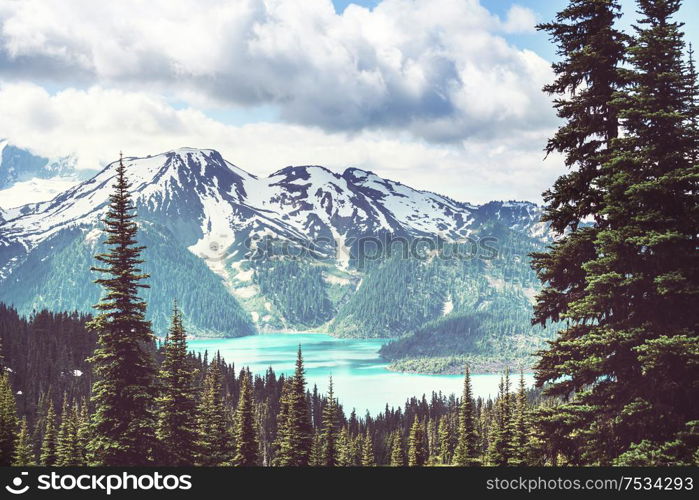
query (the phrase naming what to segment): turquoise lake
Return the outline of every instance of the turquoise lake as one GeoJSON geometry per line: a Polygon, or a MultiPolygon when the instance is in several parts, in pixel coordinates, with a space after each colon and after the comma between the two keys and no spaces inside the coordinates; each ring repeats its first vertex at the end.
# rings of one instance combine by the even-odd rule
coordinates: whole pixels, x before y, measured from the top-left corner
{"type": "MultiPolygon", "coordinates": [[[[392,372],[387,369],[388,364],[378,356],[378,350],[387,341],[379,339],[341,339],[323,334],[282,333],[277,334],[266,334],[229,339],[198,339],[189,341],[190,349],[200,353],[208,350],[210,356],[218,350],[228,363],[234,363],[237,371],[247,365],[253,373],[262,374],[271,366],[277,374],[290,374],[294,372],[297,349],[301,345],[309,390],[316,384],[321,393],[327,392],[328,380],[332,374],[336,394],[348,415],[353,407],[360,416],[368,410],[372,415],[384,410],[386,404],[395,407],[402,406],[409,397],[425,394],[429,397],[433,391],[448,394],[455,393],[460,395],[463,389],[463,375],[427,375],[392,372]]],[[[500,378],[499,374],[474,374],[472,378],[474,396],[496,396],[500,378]]],[[[527,384],[533,383],[533,377],[524,375],[527,384]]]]}

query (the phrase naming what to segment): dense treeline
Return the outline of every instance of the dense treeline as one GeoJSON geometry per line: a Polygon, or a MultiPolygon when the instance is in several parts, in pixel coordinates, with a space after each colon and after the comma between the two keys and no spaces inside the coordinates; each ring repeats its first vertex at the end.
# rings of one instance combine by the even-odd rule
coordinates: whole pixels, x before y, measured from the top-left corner
{"type": "MultiPolygon", "coordinates": [[[[218,356],[188,353],[180,313],[176,308],[166,342],[156,352],[160,386],[155,404],[157,409],[152,431],[156,439],[148,463],[175,465],[408,465],[409,460],[416,464],[429,465],[458,463],[454,457],[460,437],[459,422],[463,408],[463,398],[433,393],[430,398],[410,398],[403,408],[389,408],[375,416],[346,414],[332,390],[332,379],[327,395],[322,394],[316,387],[309,391],[304,382],[302,357],[294,377],[277,376],[271,368],[262,376],[253,376],[245,369],[239,371],[218,356]]],[[[85,360],[95,347],[94,336],[86,327],[87,317],[41,312],[28,319],[19,317],[13,309],[0,306],[0,337],[3,341],[5,375],[0,396],[0,434],[6,433],[5,441],[0,440],[4,464],[77,465],[99,463],[89,445],[94,404],[90,403],[92,374],[85,360]],[[57,345],[63,345],[65,353],[43,370],[44,359],[50,360],[57,345]],[[42,353],[49,357],[41,358],[34,353],[42,353]],[[73,375],[81,367],[81,376],[73,375]]],[[[472,444],[478,464],[494,463],[495,444],[491,444],[499,401],[474,399],[469,396],[473,426],[472,444]]],[[[536,431],[529,420],[533,407],[541,400],[537,392],[523,393],[526,398],[527,439],[534,447],[536,431]]],[[[518,396],[508,390],[508,407],[515,408],[518,396]]],[[[507,426],[515,426],[514,419],[507,426]]]]}
{"type": "Polygon", "coordinates": [[[393,364],[405,369],[428,373],[449,372],[460,373],[466,363],[480,371],[499,371],[508,366],[531,366],[535,359],[532,353],[538,348],[543,348],[550,333],[539,325],[532,325],[530,319],[530,301],[519,289],[512,287],[496,293],[483,291],[478,300],[468,304],[463,304],[462,308],[425,324],[412,335],[390,342],[381,348],[381,355],[387,359],[398,362],[393,364]]]}
{"type": "MultiPolygon", "coordinates": [[[[513,393],[508,377],[503,380],[502,395],[494,401],[471,398],[469,385],[466,399],[434,393],[428,398],[410,398],[402,408],[389,408],[375,416],[346,415],[331,386],[325,396],[315,387],[307,391],[301,354],[293,377],[277,376],[271,368],[262,376],[252,376],[245,368],[239,371],[218,356],[188,353],[179,310],[175,310],[167,340],[157,352],[160,392],[155,402],[156,414],[151,431],[155,438],[147,463],[170,465],[301,465],[324,466],[419,465],[460,464],[459,443],[466,439],[472,463],[491,464],[507,459],[507,463],[538,463],[541,438],[530,420],[534,406],[540,403],[540,394],[520,388],[513,393]],[[503,449],[527,449],[527,460],[521,461],[503,449]],[[459,430],[465,417],[471,427],[459,430]],[[518,446],[517,439],[524,439],[527,447],[518,446]],[[517,432],[520,417],[525,422],[517,432]]],[[[72,377],[70,384],[37,370],[21,371],[13,369],[29,356],[35,343],[5,344],[4,373],[0,387],[0,456],[2,464],[27,465],[34,464],[64,466],[103,463],[90,445],[93,438],[94,404],[90,402],[90,367],[84,365],[85,344],[95,346],[92,334],[85,328],[85,317],[53,314],[41,312],[35,316],[49,315],[44,325],[55,333],[55,342],[67,345],[67,356],[57,359],[55,372],[71,372],[77,365],[86,368],[81,377],[72,377]],[[32,398],[37,405],[24,405],[34,384],[44,388],[32,398]]],[[[17,321],[2,320],[2,339],[15,339],[14,331],[28,332],[30,338],[42,333],[31,328],[35,320],[19,318],[13,310],[3,307],[3,318],[12,317],[17,321]]]]}
{"type": "Polygon", "coordinates": [[[19,316],[16,310],[0,303],[0,343],[7,370],[16,387],[16,403],[19,413],[33,421],[40,410],[39,405],[50,402],[59,407],[65,394],[70,399],[81,399],[88,395],[92,382],[91,370],[87,359],[95,349],[95,336],[87,332],[86,325],[89,317],[79,314],[53,313],[45,310],[31,315],[28,319],[19,316]]]}
{"type": "MultiPolygon", "coordinates": [[[[564,406],[556,399],[544,397],[539,390],[526,390],[506,373],[502,380],[499,394],[496,400],[473,398],[468,375],[460,398],[436,393],[408,400],[402,408],[387,408],[377,416],[346,414],[333,392],[331,379],[325,396],[315,387],[309,392],[304,384],[302,356],[292,377],[277,376],[271,368],[263,375],[251,376],[246,369],[238,371],[219,357],[188,353],[179,311],[175,310],[167,340],[157,353],[160,390],[154,405],[157,410],[153,425],[155,440],[149,463],[168,465],[312,465],[316,466],[427,465],[580,465],[578,446],[552,416],[564,406]]],[[[0,458],[3,464],[79,465],[100,463],[90,452],[92,406],[90,402],[89,365],[76,386],[61,385],[62,378],[36,376],[43,372],[13,370],[14,360],[28,359],[34,342],[16,344],[14,331],[31,332],[32,319],[17,318],[14,310],[3,308],[3,314],[18,321],[3,321],[2,338],[9,340],[4,349],[4,375],[0,384],[0,458]],[[38,393],[36,406],[27,405],[28,411],[21,411],[31,385],[38,384],[49,392],[38,393]],[[60,392],[64,387],[73,387],[72,391],[60,392]]],[[[90,339],[83,316],[50,315],[43,325],[57,333],[55,343],[66,343],[68,353],[51,372],[70,373],[85,354],[80,337],[90,339]]],[[[691,435],[687,434],[684,446],[691,445],[691,435]]]]}

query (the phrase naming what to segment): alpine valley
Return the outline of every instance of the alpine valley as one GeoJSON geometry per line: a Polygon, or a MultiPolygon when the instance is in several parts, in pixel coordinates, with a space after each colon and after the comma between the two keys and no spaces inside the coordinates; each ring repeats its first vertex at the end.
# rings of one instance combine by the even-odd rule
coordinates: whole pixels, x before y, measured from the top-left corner
{"type": "MultiPolygon", "coordinates": [[[[553,238],[547,226],[540,221],[540,208],[529,202],[492,202],[477,206],[409,187],[355,167],[338,174],[321,166],[288,166],[262,179],[235,166],[214,150],[183,148],[152,156],[124,158],[138,215],[139,243],[145,246],[143,271],[151,273],[150,288],[142,291],[156,335],[165,334],[174,299],[178,299],[188,330],[200,337],[233,337],[278,331],[318,331],[340,336],[394,339],[380,351],[395,369],[423,372],[460,372],[465,360],[481,371],[524,362],[552,336],[555,329],[531,326],[531,307],[539,285],[528,259],[529,252],[542,250],[553,238]]],[[[0,302],[9,303],[25,315],[40,309],[90,311],[101,295],[91,268],[93,256],[101,251],[102,226],[116,169],[116,161],[89,179],[73,185],[50,200],[9,208],[0,200],[0,302]]]]}

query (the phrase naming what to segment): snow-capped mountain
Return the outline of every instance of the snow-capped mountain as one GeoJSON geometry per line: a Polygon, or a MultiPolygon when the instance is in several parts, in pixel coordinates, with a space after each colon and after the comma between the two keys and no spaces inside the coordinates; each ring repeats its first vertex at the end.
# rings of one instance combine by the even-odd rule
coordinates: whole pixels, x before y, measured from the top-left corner
{"type": "Polygon", "coordinates": [[[27,150],[14,146],[4,139],[0,139],[0,189],[10,188],[13,184],[35,178],[47,179],[57,177],[68,177],[75,174],[75,157],[67,157],[50,159],[36,155],[27,150]]]}
{"type": "MultiPolygon", "coordinates": [[[[208,272],[223,278],[221,291],[226,289],[244,303],[261,293],[244,259],[262,241],[284,242],[334,261],[338,272],[351,272],[351,258],[361,237],[438,237],[447,241],[457,241],[497,224],[530,238],[545,241],[549,234],[539,222],[540,210],[535,204],[524,202],[493,202],[480,206],[459,202],[444,196],[412,188],[361,169],[348,168],[340,174],[319,166],[296,166],[284,168],[266,177],[257,177],[226,161],[216,150],[182,148],[153,156],[124,159],[144,238],[158,249],[158,268],[163,258],[179,272],[182,261],[195,257],[205,264],[197,272],[208,272]]],[[[25,296],[20,306],[26,310],[47,305],[55,307],[72,305],[69,288],[81,284],[63,285],[60,302],[47,300],[41,290],[40,272],[27,266],[49,267],[44,262],[69,247],[84,249],[88,261],[99,235],[100,219],[106,210],[118,164],[114,161],[91,179],[82,182],[48,201],[7,209],[0,214],[0,301],[20,302],[12,294],[25,296]],[[24,280],[37,284],[34,291],[29,291],[24,280]]],[[[272,308],[263,299],[251,318],[259,325],[260,315],[272,308]]],[[[86,308],[94,296],[92,292],[77,307],[86,308]]],[[[167,307],[160,314],[166,317],[167,307]]]]}
{"type": "Polygon", "coordinates": [[[71,156],[56,158],[48,158],[36,155],[29,151],[12,145],[6,140],[0,139],[0,206],[6,209],[34,202],[49,200],[83,180],[94,175],[95,171],[76,171],[76,158],[71,156]]]}
{"type": "MultiPolygon", "coordinates": [[[[540,211],[536,205],[526,202],[492,202],[479,207],[425,191],[417,190],[357,168],[348,168],[340,175],[321,166],[302,166],[286,167],[265,178],[259,178],[235,166],[213,150],[183,148],[146,158],[125,158],[131,189],[141,219],[157,221],[172,230],[179,241],[200,257],[216,257],[246,236],[253,239],[272,236],[331,252],[326,242],[384,233],[413,236],[438,236],[452,241],[469,235],[478,221],[500,218],[513,228],[526,232],[536,231],[540,211]]],[[[0,229],[4,238],[21,243],[28,251],[57,232],[69,227],[95,225],[106,209],[116,169],[115,161],[93,177],[47,201],[6,210],[6,222],[0,229]]]]}

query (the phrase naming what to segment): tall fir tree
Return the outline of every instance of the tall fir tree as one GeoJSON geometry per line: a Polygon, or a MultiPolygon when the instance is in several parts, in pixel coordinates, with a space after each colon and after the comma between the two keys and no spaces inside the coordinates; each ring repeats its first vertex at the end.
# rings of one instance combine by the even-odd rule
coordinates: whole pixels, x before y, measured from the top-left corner
{"type": "MultiPolygon", "coordinates": [[[[584,321],[570,321],[571,306],[586,295],[587,273],[583,265],[596,257],[595,240],[605,219],[601,212],[605,189],[600,182],[602,167],[610,158],[612,142],[619,134],[618,110],[613,101],[614,94],[625,84],[620,69],[625,57],[627,37],[614,27],[620,12],[618,0],[570,0],[553,22],[539,25],[538,29],[548,32],[553,42],[557,44],[560,61],[554,64],[555,81],[543,88],[545,92],[555,97],[554,106],[558,114],[565,122],[547,144],[546,153],[561,152],[570,171],[559,178],[551,189],[544,193],[546,204],[542,219],[561,235],[546,252],[532,253],[532,265],[543,284],[534,309],[534,322],[542,324],[566,321],[566,328],[560,332],[548,351],[542,353],[537,365],[537,383],[541,386],[554,379],[564,361],[573,363],[589,329],[584,321]],[[582,224],[587,220],[594,220],[594,225],[582,224]]],[[[557,410],[548,410],[544,420],[562,431],[572,415],[581,421],[580,412],[561,404],[557,410]]],[[[560,394],[566,392],[562,387],[550,394],[560,394]]],[[[568,384],[571,379],[566,378],[561,383],[568,384]]]]}
{"type": "Polygon", "coordinates": [[[364,435],[360,433],[353,437],[350,441],[351,466],[360,466],[361,464],[363,448],[364,440],[364,435]]]}
{"type": "Polygon", "coordinates": [[[438,429],[439,451],[439,464],[451,464],[453,455],[453,437],[448,417],[444,416],[439,420],[438,429]]]}
{"type": "Polygon", "coordinates": [[[57,446],[58,432],[55,412],[53,403],[49,402],[48,410],[46,416],[43,436],[40,453],[40,465],[47,466],[51,466],[55,465],[58,457],[57,454],[57,446]]]}
{"type": "Polygon", "coordinates": [[[323,466],[323,440],[321,434],[318,432],[314,432],[312,445],[311,456],[309,460],[309,466],[316,467],[323,466]]]}
{"type": "Polygon", "coordinates": [[[56,466],[77,466],[82,465],[81,453],[79,448],[78,435],[78,416],[69,403],[67,395],[64,398],[61,415],[61,422],[58,431],[56,445],[56,466]]]}
{"type": "Polygon", "coordinates": [[[201,398],[197,410],[197,416],[196,465],[207,466],[218,466],[229,465],[232,457],[232,441],[224,400],[223,375],[221,365],[222,361],[218,354],[209,365],[204,381],[201,398]]]}
{"type": "MultiPolygon", "coordinates": [[[[607,463],[646,441],[646,446],[670,446],[699,419],[699,387],[690,383],[699,369],[699,254],[696,247],[699,230],[699,166],[691,162],[696,153],[691,127],[692,104],[687,96],[683,37],[680,24],[673,20],[682,3],[678,0],[640,0],[638,4],[640,17],[629,59],[632,67],[624,72],[630,87],[617,100],[625,134],[615,141],[616,154],[605,166],[605,212],[607,223],[596,240],[599,257],[585,266],[589,277],[588,296],[575,308],[579,318],[594,318],[597,322],[591,328],[593,353],[587,350],[587,378],[592,388],[579,400],[597,411],[588,434],[599,443],[599,428],[607,429],[604,445],[590,451],[590,461],[607,463]]],[[[697,434],[692,449],[680,454],[668,462],[688,463],[699,442],[697,434]]]]}
{"type": "Polygon", "coordinates": [[[336,466],[338,457],[337,444],[339,428],[339,419],[337,401],[334,395],[332,376],[330,377],[327,401],[322,411],[322,465],[328,467],[336,466]]]}
{"type": "Polygon", "coordinates": [[[530,453],[530,444],[531,428],[528,415],[526,387],[523,373],[521,370],[520,374],[518,390],[515,397],[515,403],[513,411],[512,424],[513,431],[512,440],[512,456],[511,465],[528,465],[530,453]]]}
{"type": "Polygon", "coordinates": [[[506,466],[511,464],[513,450],[512,449],[513,444],[512,439],[513,432],[512,425],[512,409],[510,389],[509,370],[506,370],[505,374],[500,383],[498,397],[495,403],[495,418],[494,427],[491,432],[490,446],[488,452],[488,459],[491,465],[500,466],[506,466]]]}
{"type": "Polygon", "coordinates": [[[258,443],[254,415],[254,405],[252,381],[250,372],[246,370],[242,378],[240,394],[235,417],[235,427],[234,431],[235,453],[233,461],[234,465],[239,466],[254,466],[258,465],[258,443]]]}
{"type": "Polygon", "coordinates": [[[416,415],[410,429],[408,440],[408,466],[412,467],[425,465],[427,458],[427,452],[425,446],[425,438],[423,425],[416,415]]]}
{"type": "Polygon", "coordinates": [[[106,292],[95,308],[100,312],[89,325],[98,335],[98,346],[90,359],[96,379],[92,389],[92,401],[94,405],[90,449],[95,465],[130,466],[151,463],[155,439],[154,392],[155,368],[151,352],[155,343],[149,322],[145,318],[146,304],[138,295],[138,290],[149,286],[142,282],[149,276],[140,271],[142,246],[137,246],[136,236],[137,228],[135,210],[132,202],[124,162],[120,159],[106,217],[104,218],[106,241],[109,251],[95,256],[102,266],[91,269],[109,276],[95,280],[106,292]]]}
{"type": "Polygon", "coordinates": [[[427,461],[427,465],[434,465],[439,462],[438,430],[437,421],[428,416],[426,424],[426,439],[427,461]]]}
{"type": "MultiPolygon", "coordinates": [[[[624,453],[630,452],[638,460],[634,447],[642,445],[647,449],[675,440],[699,415],[697,388],[687,382],[698,367],[697,326],[699,313],[694,305],[698,293],[696,238],[699,228],[697,220],[697,166],[692,164],[691,111],[682,59],[683,43],[679,25],[671,20],[681,4],[676,0],[639,0],[638,5],[641,18],[629,50],[631,67],[617,71],[626,87],[607,102],[622,124],[625,133],[605,136],[605,151],[598,158],[594,186],[599,192],[596,208],[591,213],[596,225],[569,233],[558,246],[587,233],[589,252],[554,252],[534,257],[534,266],[547,286],[537,300],[536,321],[565,319],[569,326],[542,356],[537,366],[537,384],[550,383],[547,394],[566,397],[576,394],[572,402],[545,412],[547,425],[558,426],[559,443],[569,442],[571,463],[609,464],[616,460],[625,463],[624,453]],[[577,282],[572,281],[579,269],[577,282]]],[[[688,461],[692,451],[687,450],[677,463],[688,461]]],[[[597,68],[585,59],[583,65],[591,71],[597,68]]],[[[587,143],[580,140],[575,149],[577,154],[587,143]]]]}
{"type": "Polygon", "coordinates": [[[361,463],[362,467],[375,467],[376,465],[375,453],[373,443],[373,439],[368,429],[367,430],[363,440],[361,463]]]}
{"type": "Polygon", "coordinates": [[[195,443],[197,438],[195,370],[188,356],[186,335],[181,312],[175,302],[169,331],[163,346],[164,356],[159,373],[160,390],[156,400],[158,412],[156,435],[158,440],[157,451],[157,462],[162,465],[171,466],[186,466],[194,464],[196,451],[195,443]]]}
{"type": "Polygon", "coordinates": [[[405,458],[403,450],[403,445],[402,438],[400,432],[396,430],[392,435],[391,446],[390,465],[394,467],[401,467],[405,466],[405,458]]]}
{"type": "Polygon", "coordinates": [[[311,453],[313,437],[309,404],[306,397],[305,376],[301,347],[299,346],[297,357],[295,373],[289,382],[285,397],[284,405],[278,419],[278,449],[276,457],[276,464],[282,466],[304,466],[308,465],[311,453]]]}
{"type": "Polygon", "coordinates": [[[468,365],[465,370],[464,388],[458,416],[458,434],[456,448],[454,454],[454,464],[460,466],[470,466],[477,465],[478,461],[478,452],[477,447],[478,437],[476,432],[475,419],[475,412],[469,368],[468,365]]]}
{"type": "Polygon", "coordinates": [[[78,416],[78,426],[76,438],[77,440],[77,447],[80,455],[80,465],[87,465],[91,462],[88,450],[90,439],[91,428],[90,417],[88,411],[87,404],[83,401],[79,406],[76,412],[78,416]]]}
{"type": "Polygon", "coordinates": [[[273,466],[279,466],[285,464],[289,459],[284,443],[287,439],[289,414],[290,398],[289,394],[291,390],[291,378],[283,379],[281,392],[279,400],[279,409],[276,418],[277,429],[274,444],[274,452],[273,466]]]}
{"type": "Polygon", "coordinates": [[[19,467],[23,467],[36,465],[33,446],[31,439],[31,435],[29,431],[26,417],[23,417],[20,425],[20,431],[17,438],[11,465],[19,467]]]}
{"type": "Polygon", "coordinates": [[[7,466],[11,465],[14,452],[15,440],[19,422],[18,421],[15,398],[13,392],[12,386],[7,372],[0,373],[0,466],[7,466]]]}
{"type": "Polygon", "coordinates": [[[338,457],[337,464],[338,466],[347,467],[354,465],[354,459],[352,447],[352,439],[347,427],[345,425],[340,431],[338,439],[338,457]]]}

